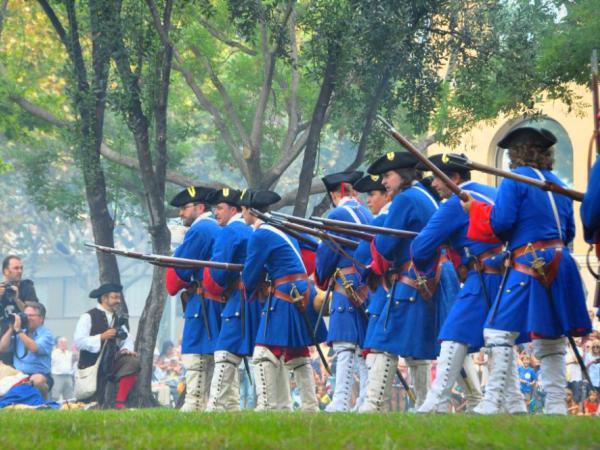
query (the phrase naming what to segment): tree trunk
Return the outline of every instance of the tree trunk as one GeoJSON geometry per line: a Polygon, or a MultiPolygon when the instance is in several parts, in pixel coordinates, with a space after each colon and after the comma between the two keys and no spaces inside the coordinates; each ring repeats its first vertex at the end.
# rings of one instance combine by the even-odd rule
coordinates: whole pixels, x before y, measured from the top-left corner
{"type": "Polygon", "coordinates": [[[309,135],[307,139],[300,175],[297,199],[294,207],[293,214],[302,217],[306,214],[315,166],[321,131],[325,122],[325,115],[335,88],[338,65],[341,52],[341,48],[337,42],[333,42],[329,46],[328,56],[322,84],[312,117],[309,135]]]}

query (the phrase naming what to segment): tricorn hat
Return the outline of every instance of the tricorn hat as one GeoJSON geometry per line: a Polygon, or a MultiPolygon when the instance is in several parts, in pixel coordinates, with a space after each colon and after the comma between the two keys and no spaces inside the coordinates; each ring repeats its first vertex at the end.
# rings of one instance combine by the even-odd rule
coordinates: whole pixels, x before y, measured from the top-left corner
{"type": "Polygon", "coordinates": [[[240,206],[243,206],[251,208],[264,208],[276,203],[281,200],[281,196],[275,192],[268,190],[255,190],[247,189],[242,191],[239,202],[240,206]]]}
{"type": "Polygon", "coordinates": [[[113,292],[122,292],[123,288],[122,285],[114,283],[106,283],[95,289],[89,293],[89,297],[99,299],[104,295],[113,292]]]}
{"type": "Polygon", "coordinates": [[[499,147],[507,149],[519,144],[523,144],[536,145],[542,147],[543,149],[547,149],[556,143],[557,139],[552,132],[546,129],[542,128],[539,129],[531,127],[523,127],[510,130],[498,143],[499,147]]]}
{"type": "Polygon", "coordinates": [[[380,191],[385,191],[386,189],[382,182],[382,176],[378,174],[379,175],[367,175],[363,177],[355,183],[354,182],[353,188],[357,191],[363,193],[379,190],[380,191]]]}
{"type": "Polygon", "coordinates": [[[216,205],[220,203],[226,203],[232,206],[239,207],[240,205],[240,199],[241,191],[236,189],[225,188],[215,191],[208,196],[207,201],[209,204],[216,205]]]}
{"type": "Polygon", "coordinates": [[[203,203],[207,202],[207,197],[216,190],[212,188],[203,187],[199,186],[189,186],[174,196],[170,203],[171,206],[177,207],[181,207],[187,204],[192,203],[203,203]]]}
{"type": "Polygon", "coordinates": [[[343,183],[353,184],[361,178],[364,172],[358,171],[346,171],[330,174],[321,178],[328,192],[334,191],[343,183]]]}
{"type": "MultiPolygon", "coordinates": [[[[446,153],[433,155],[427,159],[430,161],[444,173],[464,173],[472,170],[462,162],[468,160],[465,154],[446,153]]],[[[419,162],[416,167],[419,170],[427,171],[429,168],[421,162],[419,162]]]]}
{"type": "Polygon", "coordinates": [[[407,168],[414,168],[418,161],[411,153],[405,152],[389,152],[376,160],[367,170],[369,174],[383,174],[391,170],[407,168]]]}

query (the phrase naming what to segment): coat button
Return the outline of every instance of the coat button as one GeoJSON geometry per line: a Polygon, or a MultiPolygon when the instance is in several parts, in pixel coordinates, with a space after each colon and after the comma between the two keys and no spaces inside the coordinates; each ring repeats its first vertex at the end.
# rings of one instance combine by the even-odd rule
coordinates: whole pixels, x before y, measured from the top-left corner
{"type": "Polygon", "coordinates": [[[506,292],[509,293],[511,292],[511,289],[506,289],[506,292]]]}
{"type": "Polygon", "coordinates": [[[414,302],[415,301],[415,297],[409,297],[409,300],[410,302],[414,302]]]}
{"type": "Polygon", "coordinates": [[[196,314],[195,313],[194,318],[198,318],[198,316],[200,315],[196,314]]]}
{"type": "Polygon", "coordinates": [[[519,283],[519,285],[523,287],[524,285],[525,287],[526,283],[522,281],[522,282],[519,283]]]}
{"type": "Polygon", "coordinates": [[[400,301],[395,301],[395,303],[394,301],[395,305],[399,305],[400,303],[400,301]]]}
{"type": "Polygon", "coordinates": [[[349,312],[353,312],[354,310],[354,308],[353,307],[349,307],[348,310],[349,312]]]}
{"type": "Polygon", "coordinates": [[[341,307],[336,308],[338,309],[338,311],[342,312],[343,311],[343,307],[339,306],[341,307]]]}
{"type": "Polygon", "coordinates": [[[236,317],[240,315],[239,311],[238,313],[237,311],[235,314],[236,317]]]}

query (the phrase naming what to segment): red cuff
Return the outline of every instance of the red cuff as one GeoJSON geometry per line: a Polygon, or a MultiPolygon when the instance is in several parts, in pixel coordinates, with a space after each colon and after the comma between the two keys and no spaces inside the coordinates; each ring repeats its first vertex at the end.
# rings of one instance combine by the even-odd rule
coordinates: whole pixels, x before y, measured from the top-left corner
{"type": "Polygon", "coordinates": [[[473,200],[470,210],[470,217],[469,226],[467,234],[467,238],[487,243],[502,243],[495,235],[490,222],[490,217],[493,206],[484,202],[473,200]]]}
{"type": "Polygon", "coordinates": [[[327,290],[329,285],[330,279],[330,277],[324,280],[319,280],[316,271],[315,274],[314,279],[317,287],[322,290],[327,290]]]}
{"type": "Polygon", "coordinates": [[[225,288],[222,287],[212,278],[209,267],[205,267],[203,272],[203,276],[202,287],[210,293],[214,295],[220,295],[224,292],[225,288]]]}
{"type": "Polygon", "coordinates": [[[371,243],[370,247],[372,259],[371,270],[378,275],[382,275],[388,270],[392,263],[382,256],[378,251],[375,245],[375,239],[371,243]]]}
{"type": "Polygon", "coordinates": [[[596,233],[595,238],[595,248],[596,256],[600,261],[600,233],[596,233]]]}
{"type": "Polygon", "coordinates": [[[305,267],[309,278],[315,271],[316,263],[315,264],[316,256],[316,252],[307,249],[301,248],[301,256],[305,267]]]}
{"type": "Polygon", "coordinates": [[[169,295],[173,296],[177,294],[181,290],[186,288],[190,283],[186,282],[178,277],[176,273],[174,268],[170,267],[166,270],[165,280],[166,282],[166,289],[169,295]]]}

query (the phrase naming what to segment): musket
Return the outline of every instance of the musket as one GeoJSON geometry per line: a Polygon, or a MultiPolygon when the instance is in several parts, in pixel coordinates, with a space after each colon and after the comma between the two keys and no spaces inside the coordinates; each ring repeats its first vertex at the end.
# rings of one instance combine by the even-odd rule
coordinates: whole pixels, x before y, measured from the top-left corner
{"type": "Polygon", "coordinates": [[[385,119],[378,114],[377,119],[387,127],[391,135],[397,142],[411,153],[437,177],[442,180],[447,187],[463,201],[466,202],[469,200],[469,195],[464,191],[414,146],[410,141],[403,136],[385,119]]]}
{"type": "Polygon", "coordinates": [[[178,268],[195,269],[207,267],[215,269],[227,270],[240,272],[244,269],[244,264],[227,263],[174,257],[152,254],[145,254],[98,245],[91,243],[85,243],[84,245],[106,253],[113,254],[130,258],[142,260],[157,266],[178,268]]]}
{"type": "Polygon", "coordinates": [[[311,219],[320,221],[326,224],[334,225],[342,228],[346,227],[351,228],[375,235],[378,234],[389,235],[404,238],[414,238],[419,234],[413,231],[403,230],[371,225],[365,224],[359,224],[314,216],[311,216],[311,219]]]}
{"type": "Polygon", "coordinates": [[[293,237],[299,241],[301,241],[308,245],[312,251],[316,251],[317,245],[314,241],[310,239],[298,232],[294,230],[287,228],[279,221],[271,217],[271,214],[261,212],[255,209],[251,209],[251,214],[268,224],[293,237]]]}
{"type": "Polygon", "coordinates": [[[343,223],[345,226],[331,225],[317,219],[308,219],[279,212],[271,212],[274,216],[282,218],[295,223],[310,227],[344,234],[368,241],[372,241],[375,237],[374,235],[358,230],[352,226],[357,224],[354,222],[336,221],[343,223]]]}
{"type": "Polygon", "coordinates": [[[301,232],[317,237],[322,240],[327,240],[332,241],[340,245],[354,249],[358,248],[358,242],[352,240],[341,236],[333,235],[329,233],[285,220],[281,220],[274,218],[271,214],[265,213],[261,213],[251,208],[250,213],[273,226],[276,224],[285,228],[301,232]]]}
{"type": "Polygon", "coordinates": [[[576,201],[582,201],[584,193],[568,188],[562,186],[556,183],[546,180],[542,180],[515,173],[476,162],[472,161],[467,158],[456,155],[450,155],[446,154],[441,158],[444,163],[454,162],[472,170],[476,170],[485,173],[510,179],[537,187],[545,191],[549,191],[563,195],[576,201]]]}

